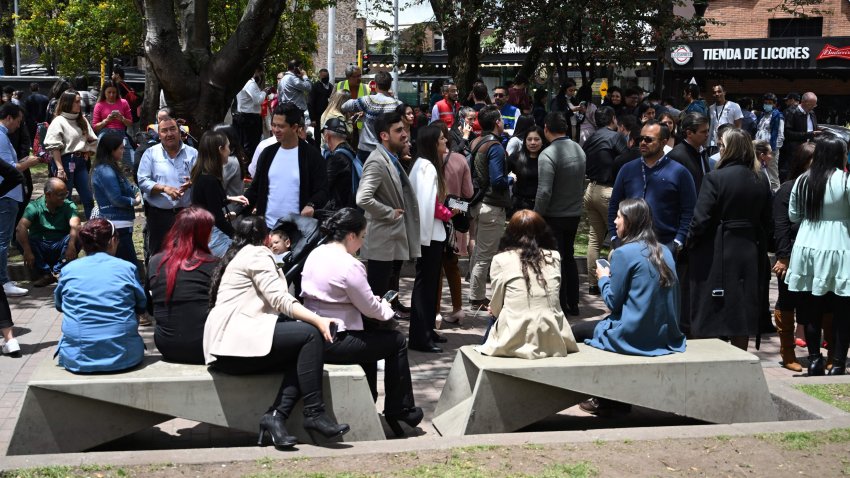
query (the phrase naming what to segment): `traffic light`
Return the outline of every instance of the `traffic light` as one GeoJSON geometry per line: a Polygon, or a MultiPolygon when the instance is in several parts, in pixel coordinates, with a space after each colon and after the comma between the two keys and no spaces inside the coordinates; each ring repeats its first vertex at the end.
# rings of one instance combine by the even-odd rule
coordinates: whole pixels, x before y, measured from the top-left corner
{"type": "Polygon", "coordinates": [[[362,74],[368,74],[370,70],[369,58],[369,54],[368,53],[364,53],[363,55],[362,53],[362,69],[361,67],[362,74]]]}

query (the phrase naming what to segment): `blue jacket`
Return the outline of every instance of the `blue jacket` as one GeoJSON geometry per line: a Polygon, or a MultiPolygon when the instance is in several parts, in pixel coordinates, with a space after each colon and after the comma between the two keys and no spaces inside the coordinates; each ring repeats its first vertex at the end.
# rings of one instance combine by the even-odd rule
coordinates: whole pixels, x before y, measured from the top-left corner
{"type": "Polygon", "coordinates": [[[783,114],[777,109],[773,109],[770,114],[771,114],[770,123],[770,144],[771,148],[774,153],[779,150],[777,143],[780,131],[780,124],[784,118],[783,114]]]}
{"type": "Polygon", "coordinates": [[[93,191],[100,213],[100,217],[113,221],[133,221],[135,217],[133,202],[135,195],[135,190],[132,184],[125,178],[119,176],[111,166],[104,164],[99,164],[92,171],[92,183],[93,191]]]}
{"type": "Polygon", "coordinates": [[[646,168],[642,158],[635,159],[625,164],[618,173],[610,198],[608,216],[609,234],[613,239],[616,229],[614,224],[620,201],[627,198],[643,198],[650,205],[654,225],[659,242],[668,244],[675,240],[684,246],[696,202],[696,190],[692,175],[685,167],[665,156],[658,161],[653,168],[646,168]]]}
{"type": "MultiPolygon", "coordinates": [[[[584,341],[588,345],[615,353],[644,356],[655,356],[685,351],[687,341],[678,326],[680,305],[678,278],[671,287],[660,287],[658,270],[647,259],[649,252],[644,242],[627,243],[614,251],[611,258],[611,276],[600,279],[598,283],[604,301],[612,314],[597,324],[592,338],[584,341]]],[[[663,259],[675,277],[675,264],[669,248],[662,246],[663,259]]]]}
{"type": "Polygon", "coordinates": [[[142,361],[144,354],[144,344],[139,334],[136,313],[144,312],[146,304],[145,294],[136,276],[136,265],[102,252],[72,261],[64,267],[54,294],[56,309],[65,314],[62,321],[62,334],[58,346],[59,364],[70,371],[83,373],[117,371],[133,367],[142,361]]]}

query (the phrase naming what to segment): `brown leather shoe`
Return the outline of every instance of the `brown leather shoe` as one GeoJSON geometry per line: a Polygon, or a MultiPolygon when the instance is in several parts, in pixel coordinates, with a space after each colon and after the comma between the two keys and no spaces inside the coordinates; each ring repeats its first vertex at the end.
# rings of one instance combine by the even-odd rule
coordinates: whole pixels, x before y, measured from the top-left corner
{"type": "Polygon", "coordinates": [[[51,273],[48,273],[33,281],[32,286],[38,288],[46,286],[57,282],[57,278],[51,273]]]}

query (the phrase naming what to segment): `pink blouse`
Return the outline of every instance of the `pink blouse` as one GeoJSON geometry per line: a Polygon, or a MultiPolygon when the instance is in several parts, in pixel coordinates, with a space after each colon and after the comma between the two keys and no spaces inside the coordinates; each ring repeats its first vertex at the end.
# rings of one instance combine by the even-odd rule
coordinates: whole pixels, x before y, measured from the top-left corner
{"type": "Polygon", "coordinates": [[[341,319],[345,324],[338,330],[363,330],[362,315],[380,320],[389,320],[394,316],[394,312],[389,304],[374,295],[367,281],[365,266],[358,260],[336,245],[326,244],[315,249],[306,260],[302,275],[302,295],[305,307],[323,317],[341,319]]]}
{"type": "MultiPolygon", "coordinates": [[[[115,103],[109,103],[104,100],[96,103],[94,109],[92,117],[92,125],[97,124],[106,119],[113,110],[119,111],[124,118],[132,119],[131,111],[128,102],[124,99],[120,99],[115,103]]],[[[119,119],[115,119],[106,123],[105,128],[126,130],[126,126],[119,119]]]]}

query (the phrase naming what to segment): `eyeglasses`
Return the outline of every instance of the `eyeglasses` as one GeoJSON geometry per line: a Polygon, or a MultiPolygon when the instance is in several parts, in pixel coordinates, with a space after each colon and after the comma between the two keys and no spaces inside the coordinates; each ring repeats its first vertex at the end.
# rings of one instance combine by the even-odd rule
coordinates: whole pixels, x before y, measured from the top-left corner
{"type": "Polygon", "coordinates": [[[639,138],[641,142],[646,143],[651,143],[655,141],[656,139],[655,137],[647,136],[642,136],[639,138]]]}

